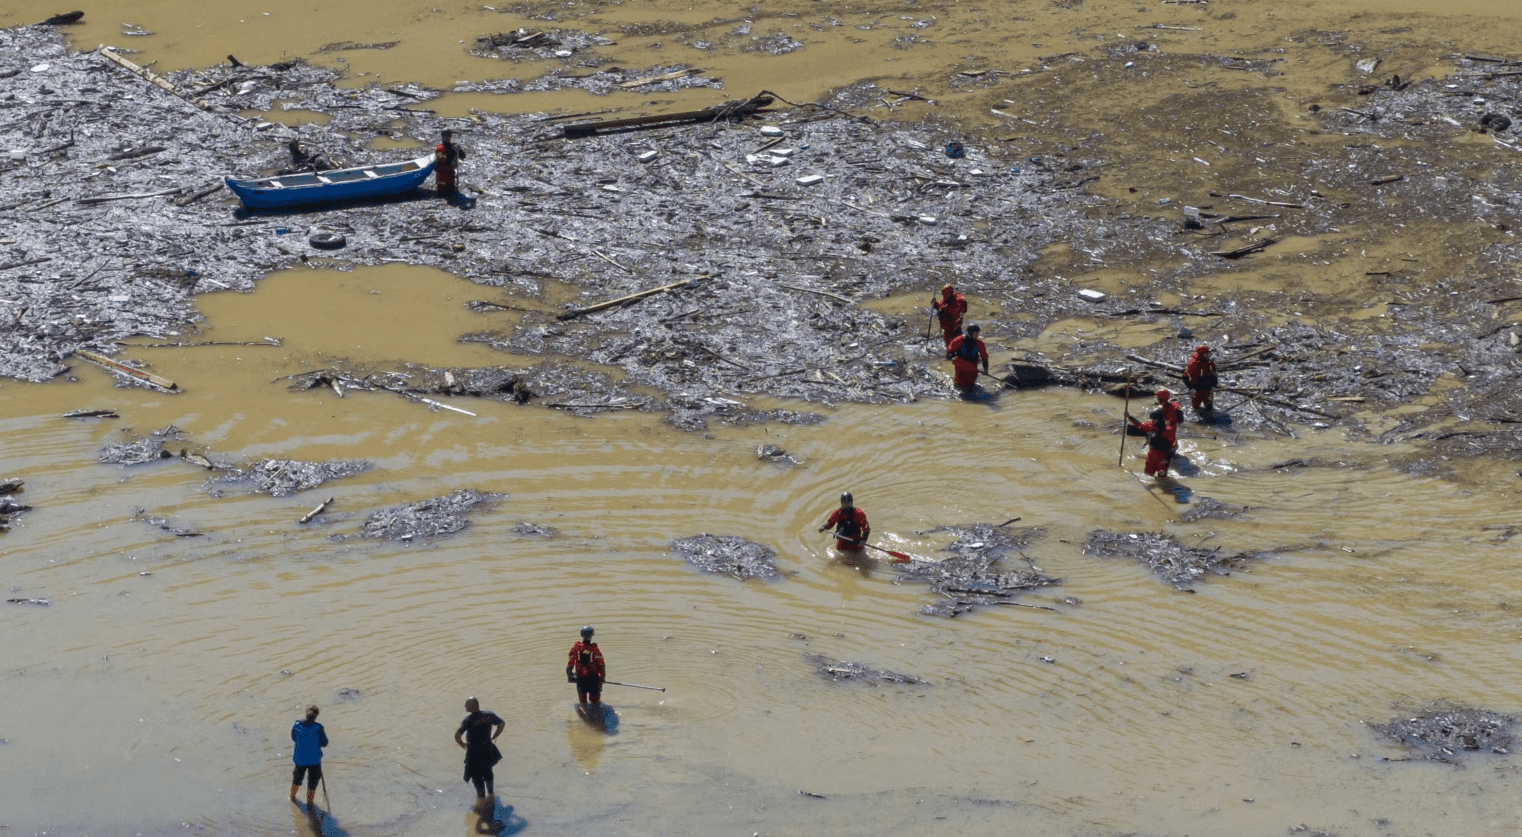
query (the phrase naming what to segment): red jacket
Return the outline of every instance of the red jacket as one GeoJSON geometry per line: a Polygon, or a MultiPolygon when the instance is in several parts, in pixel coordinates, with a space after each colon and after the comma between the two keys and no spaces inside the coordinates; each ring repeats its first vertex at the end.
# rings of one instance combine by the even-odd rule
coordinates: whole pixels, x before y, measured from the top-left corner
{"type": "Polygon", "coordinates": [[[937,311],[941,328],[945,331],[954,331],[961,326],[963,317],[968,309],[968,304],[965,298],[961,293],[953,292],[952,298],[945,300],[934,300],[931,306],[937,311]]]}
{"type": "Polygon", "coordinates": [[[605,662],[600,650],[595,642],[584,643],[579,641],[571,647],[568,664],[573,670],[577,677],[595,675],[601,683],[605,681],[605,662]]]}
{"type": "Polygon", "coordinates": [[[1185,378],[1191,389],[1200,390],[1212,390],[1217,387],[1218,380],[1216,363],[1207,357],[1202,357],[1196,352],[1190,359],[1186,367],[1185,378]]]}
{"type": "Polygon", "coordinates": [[[852,509],[837,508],[825,522],[825,528],[837,528],[837,549],[855,551],[861,550],[870,533],[870,525],[863,509],[853,507],[852,509]],[[839,537],[845,534],[849,537],[839,537]]]}

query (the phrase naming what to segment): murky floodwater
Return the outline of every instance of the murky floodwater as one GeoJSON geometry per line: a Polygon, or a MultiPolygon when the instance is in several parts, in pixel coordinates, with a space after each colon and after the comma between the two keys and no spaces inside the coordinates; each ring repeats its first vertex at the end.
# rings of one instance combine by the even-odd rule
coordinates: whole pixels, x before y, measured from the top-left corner
{"type": "MultiPolygon", "coordinates": [[[[498,771],[505,834],[1277,834],[1302,825],[1334,834],[1514,834],[1519,814],[1516,767],[1493,756],[1464,769],[1383,761],[1401,755],[1363,725],[1439,699],[1509,712],[1517,707],[1516,547],[1496,527],[1514,515],[1515,468],[1478,464],[1461,483],[1410,478],[1384,460],[1401,451],[1302,427],[1301,439],[1239,441],[1187,426],[1183,447],[1195,495],[1249,507],[1240,519],[1177,523],[1180,506],[1116,466],[1118,401],[1065,391],[1007,395],[992,405],[926,401],[904,407],[809,407],[830,415],[818,426],[673,431],[654,416],[574,419],[540,406],[451,401],[475,418],[380,393],[291,392],[283,378],[343,358],[389,368],[396,360],[477,367],[504,361],[484,345],[458,345],[461,334],[516,323],[516,311],[472,314],[462,306],[491,292],[441,273],[402,267],[347,272],[313,268],[272,275],[255,294],[203,298],[201,332],[144,340],[130,354],[184,389],[181,396],[112,389],[104,372],[76,362],[79,384],[0,384],[1,474],[28,481],[23,500],[35,505],[0,541],[5,598],[48,598],[52,606],[0,605],[0,823],[9,834],[468,834],[496,831],[470,813],[452,735],[470,693],[509,720],[498,771]],[[1028,601],[1059,612],[1022,608],[986,610],[947,621],[916,614],[929,595],[885,568],[835,560],[816,531],[840,490],[853,490],[883,545],[932,557],[947,535],[915,535],[943,524],[1019,522],[1046,529],[1025,552],[1062,585],[1028,601]],[[177,459],[128,468],[93,461],[129,427],[137,434],[174,424],[187,435],[183,446],[231,463],[265,458],[367,459],[376,467],[359,476],[286,499],[206,484],[207,473],[177,459]],[[1168,532],[1225,551],[1280,550],[1264,561],[1182,593],[1154,580],[1141,566],[1081,555],[1079,545],[1095,529],[1168,532]],[[509,495],[464,532],[431,543],[395,544],[352,540],[369,510],[472,488],[509,495]],[[613,735],[591,730],[571,712],[563,656],[579,625],[597,624],[613,678],[666,687],[666,692],[608,688],[620,717],[613,735]],[[302,705],[320,703],[333,745],[326,756],[332,813],[313,823],[287,803],[288,732],[302,705]],[[696,574],[667,551],[671,539],[700,533],[732,534],[775,546],[784,579],[764,584],[696,574]],[[805,654],[835,658],[922,677],[926,685],[869,687],[817,678],[805,654]],[[778,444],[804,460],[792,469],[756,459],[757,444],[778,444]],[[281,338],[281,345],[165,348],[145,344],[281,338]],[[63,420],[71,408],[115,407],[123,418],[63,420]],[[162,518],[202,536],[179,538],[133,516],[162,518]],[[1267,466],[1293,458],[1343,464],[1276,471],[1267,466]],[[295,520],[331,495],[334,507],[310,525],[295,520]],[[518,522],[554,528],[556,537],[517,534],[518,522]]],[[[1098,32],[1135,38],[1136,25],[1201,26],[1195,50],[1269,52],[1297,32],[1336,28],[1392,44],[1407,36],[1435,63],[1443,50],[1502,50],[1519,28],[1501,2],[1389,5],[1356,16],[1311,5],[815,6],[757,10],[758,29],[807,29],[808,49],[783,57],[685,47],[670,34],[623,36],[609,54],[629,66],[686,60],[722,70],[731,96],[768,86],[804,98],[872,73],[940,78],[948,66],[989,66],[1076,48],[1098,32]],[[935,43],[896,51],[892,38],[921,32],[935,43]]],[[[326,42],[402,40],[394,50],[339,53],[359,72],[446,85],[454,80],[538,72],[467,57],[459,41],[525,24],[615,31],[621,23],[698,22],[739,14],[716,6],[564,6],[558,25],[516,15],[428,4],[327,4],[317,14],[287,1],[234,10],[186,2],[91,8],[75,43],[138,45],[163,67],[214,63],[230,51],[249,61],[308,54],[326,42]],[[160,33],[140,40],[119,35],[122,20],[160,33]]],[[[1293,90],[1326,84],[1314,62],[1277,79],[1293,90]]],[[[27,0],[3,23],[43,18],[62,9],[27,0]]],[[[567,96],[564,107],[636,103],[567,96]]]]}

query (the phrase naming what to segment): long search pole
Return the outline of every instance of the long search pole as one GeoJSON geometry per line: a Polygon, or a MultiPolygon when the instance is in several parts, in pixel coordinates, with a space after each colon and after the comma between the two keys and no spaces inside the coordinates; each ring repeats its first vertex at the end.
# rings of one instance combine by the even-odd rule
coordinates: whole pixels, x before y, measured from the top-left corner
{"type": "Polygon", "coordinates": [[[1122,424],[1122,428],[1119,457],[1117,465],[1123,468],[1125,443],[1128,429],[1127,424],[1127,420],[1124,416],[1129,416],[1129,402],[1132,386],[1133,373],[1128,370],[1125,398],[1125,404],[1122,424]]]}

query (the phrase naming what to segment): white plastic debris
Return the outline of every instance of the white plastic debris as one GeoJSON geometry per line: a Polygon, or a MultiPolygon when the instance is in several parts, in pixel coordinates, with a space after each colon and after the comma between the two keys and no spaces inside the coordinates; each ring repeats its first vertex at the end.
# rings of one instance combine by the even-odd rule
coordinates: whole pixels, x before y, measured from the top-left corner
{"type": "Polygon", "coordinates": [[[783,135],[783,130],[779,127],[772,125],[765,125],[760,128],[760,132],[763,136],[770,137],[775,137],[783,135]]]}
{"type": "Polygon", "coordinates": [[[46,63],[40,63],[30,68],[30,71],[34,73],[39,73],[47,71],[50,67],[50,65],[46,63]]]}
{"type": "Polygon", "coordinates": [[[1078,291],[1078,295],[1089,301],[1096,302],[1104,300],[1107,296],[1105,293],[1091,289],[1082,289],[1078,291]]]}
{"type": "Polygon", "coordinates": [[[803,186],[808,186],[815,185],[824,181],[824,176],[820,175],[806,175],[796,179],[796,184],[803,186]]]}
{"type": "Polygon", "coordinates": [[[927,215],[920,215],[916,218],[921,224],[930,225],[934,225],[939,221],[935,216],[927,215]]]}
{"type": "Polygon", "coordinates": [[[567,58],[573,55],[573,51],[562,49],[564,50],[559,50],[554,53],[555,56],[561,58],[567,58]]]}
{"type": "Polygon", "coordinates": [[[649,163],[656,159],[658,155],[658,151],[654,150],[650,150],[639,154],[637,158],[640,163],[649,163]]]}
{"type": "Polygon", "coordinates": [[[778,167],[789,164],[790,160],[787,157],[777,156],[772,156],[767,159],[768,166],[778,167]]]}
{"type": "Polygon", "coordinates": [[[795,149],[789,148],[779,148],[773,149],[768,153],[775,157],[789,157],[795,153],[795,149]]]}

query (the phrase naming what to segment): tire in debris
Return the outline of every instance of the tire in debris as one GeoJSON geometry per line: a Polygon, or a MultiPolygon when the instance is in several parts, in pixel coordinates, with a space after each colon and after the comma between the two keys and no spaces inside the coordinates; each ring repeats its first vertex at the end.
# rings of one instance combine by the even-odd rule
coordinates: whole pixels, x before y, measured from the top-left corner
{"type": "Polygon", "coordinates": [[[309,243],[315,248],[325,250],[334,250],[342,248],[347,245],[345,237],[339,234],[330,232],[313,232],[309,238],[309,243]]]}

